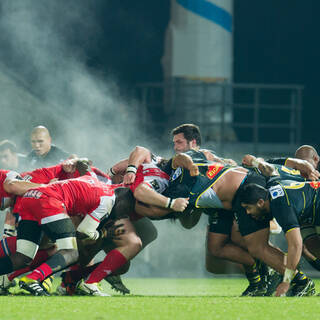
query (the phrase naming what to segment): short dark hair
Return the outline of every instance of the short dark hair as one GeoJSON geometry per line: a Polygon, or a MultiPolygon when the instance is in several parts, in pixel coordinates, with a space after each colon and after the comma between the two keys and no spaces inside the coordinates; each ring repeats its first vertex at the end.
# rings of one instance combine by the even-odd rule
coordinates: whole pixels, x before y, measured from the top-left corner
{"type": "Polygon", "coordinates": [[[115,220],[129,217],[129,213],[130,214],[135,211],[134,210],[135,204],[135,199],[132,192],[129,188],[121,187],[115,189],[115,193],[116,197],[114,205],[110,214],[110,217],[115,220]]]}
{"type": "Polygon", "coordinates": [[[239,198],[241,203],[250,204],[255,204],[257,203],[259,199],[267,200],[268,196],[268,190],[261,186],[257,184],[253,183],[249,183],[249,184],[244,186],[240,193],[240,194],[239,198]]]}
{"type": "Polygon", "coordinates": [[[0,151],[3,151],[9,149],[12,153],[16,153],[17,151],[17,147],[15,143],[9,140],[4,140],[0,142],[0,151]]]}
{"type": "Polygon", "coordinates": [[[191,124],[183,124],[175,128],[171,131],[171,133],[173,136],[179,134],[179,133],[183,133],[186,140],[189,142],[195,139],[198,146],[202,145],[201,144],[201,136],[200,129],[197,125],[191,124]]]}

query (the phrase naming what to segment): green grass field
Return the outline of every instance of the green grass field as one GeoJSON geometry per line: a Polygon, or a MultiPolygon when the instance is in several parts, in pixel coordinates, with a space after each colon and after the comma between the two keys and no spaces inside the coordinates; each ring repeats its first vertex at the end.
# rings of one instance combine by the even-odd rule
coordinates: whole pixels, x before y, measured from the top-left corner
{"type": "MultiPolygon", "coordinates": [[[[132,319],[234,319],[252,320],[269,319],[275,320],[310,319],[319,319],[320,297],[290,298],[260,297],[252,298],[238,297],[247,285],[246,280],[233,278],[199,279],[137,279],[125,278],[124,282],[132,291],[132,295],[124,296],[116,294],[111,297],[60,297],[56,296],[48,297],[35,297],[28,295],[19,295],[1,296],[0,301],[0,320],[10,319],[15,320],[54,320],[64,320],[69,319],[84,320],[121,319],[125,320],[132,319]]],[[[109,287],[107,283],[103,283],[104,292],[114,293],[109,287]]],[[[316,288],[320,288],[320,280],[316,280],[316,288]]]]}

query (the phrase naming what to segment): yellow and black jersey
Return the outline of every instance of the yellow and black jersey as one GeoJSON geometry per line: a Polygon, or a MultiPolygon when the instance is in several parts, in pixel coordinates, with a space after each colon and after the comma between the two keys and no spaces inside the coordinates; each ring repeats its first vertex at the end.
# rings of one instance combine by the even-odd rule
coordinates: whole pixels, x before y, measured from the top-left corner
{"type": "Polygon", "coordinates": [[[319,192],[320,182],[316,181],[307,181],[281,180],[269,188],[270,198],[270,206],[271,212],[285,232],[289,231],[291,229],[296,228],[303,224],[311,224],[320,225],[320,212],[319,214],[320,203],[318,194],[319,192]]]}

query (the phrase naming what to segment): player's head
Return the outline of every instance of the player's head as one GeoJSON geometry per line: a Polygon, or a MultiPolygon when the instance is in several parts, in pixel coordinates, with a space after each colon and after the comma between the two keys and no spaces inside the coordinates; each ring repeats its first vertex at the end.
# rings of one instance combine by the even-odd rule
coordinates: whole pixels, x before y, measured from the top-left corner
{"type": "Polygon", "coordinates": [[[201,144],[201,135],[199,127],[193,124],[183,124],[173,129],[171,132],[173,136],[174,149],[176,153],[186,152],[187,151],[194,148],[199,148],[201,144]]]}
{"type": "Polygon", "coordinates": [[[17,152],[17,148],[14,142],[13,142],[9,140],[4,140],[0,142],[0,168],[3,169],[11,170],[16,169],[18,168],[19,162],[17,152]]]}
{"type": "Polygon", "coordinates": [[[51,137],[49,132],[47,128],[43,126],[37,126],[32,130],[31,135],[31,144],[32,148],[38,156],[44,156],[50,151],[51,147],[51,137]]]}
{"type": "Polygon", "coordinates": [[[119,219],[128,217],[130,213],[132,213],[134,210],[135,203],[135,199],[132,192],[129,188],[120,187],[115,189],[116,200],[111,212],[112,218],[119,219]]]}
{"type": "Polygon", "coordinates": [[[251,215],[255,219],[259,220],[263,219],[265,215],[269,212],[268,199],[268,190],[258,184],[250,183],[241,190],[240,197],[241,206],[245,209],[247,214],[251,215]]]}
{"type": "Polygon", "coordinates": [[[313,147],[309,145],[302,145],[297,149],[295,153],[295,157],[299,159],[305,160],[312,164],[315,169],[317,169],[319,164],[319,161],[320,159],[318,154],[314,147],[313,147]]]}

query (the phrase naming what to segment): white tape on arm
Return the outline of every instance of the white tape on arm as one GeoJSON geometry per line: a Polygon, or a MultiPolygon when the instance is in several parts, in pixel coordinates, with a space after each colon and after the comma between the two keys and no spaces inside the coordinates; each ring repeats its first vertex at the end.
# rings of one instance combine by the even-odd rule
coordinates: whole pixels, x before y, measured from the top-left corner
{"type": "Polygon", "coordinates": [[[82,222],[79,225],[77,229],[78,232],[82,233],[87,235],[90,239],[95,240],[99,238],[99,232],[96,230],[99,224],[99,222],[93,219],[90,215],[86,215],[82,222]]]}

